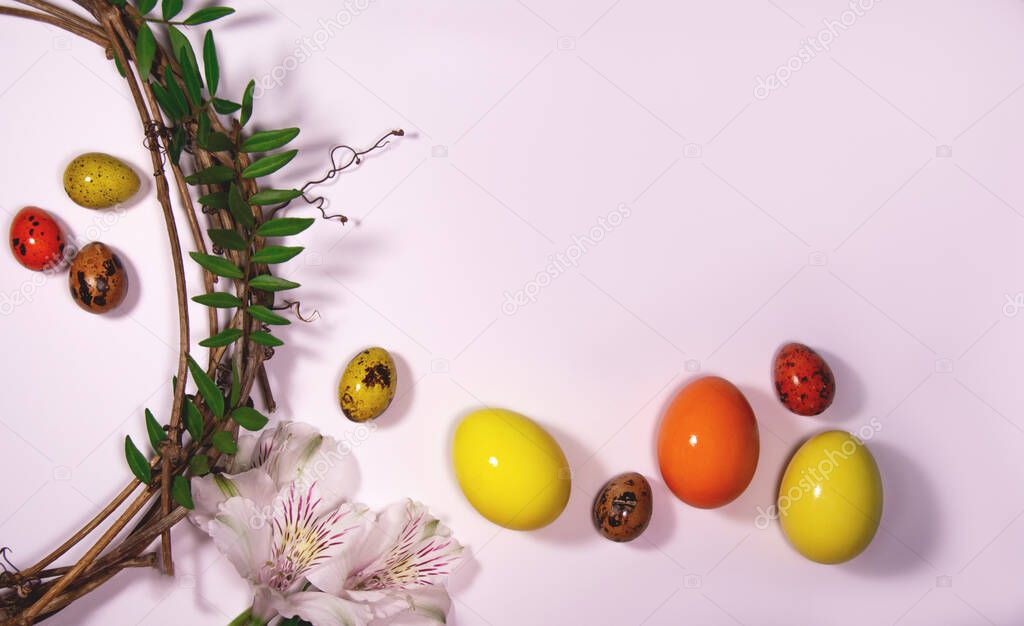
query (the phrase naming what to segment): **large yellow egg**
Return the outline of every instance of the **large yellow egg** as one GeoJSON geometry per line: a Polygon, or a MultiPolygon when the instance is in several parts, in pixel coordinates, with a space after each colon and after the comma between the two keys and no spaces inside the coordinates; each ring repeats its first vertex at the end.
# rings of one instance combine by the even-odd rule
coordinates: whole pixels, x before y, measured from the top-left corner
{"type": "Polygon", "coordinates": [[[63,179],[66,192],[72,201],[83,207],[93,209],[107,208],[128,201],[140,189],[140,179],[133,169],[115,157],[101,153],[86,153],[77,157],[69,163],[65,170],[63,179]]]}
{"type": "Polygon", "coordinates": [[[571,483],[568,461],[556,440],[537,423],[517,413],[501,409],[482,409],[467,415],[456,429],[453,445],[453,461],[457,479],[464,494],[479,513],[496,524],[513,530],[534,530],[550,524],[562,513],[569,499],[571,483]]]}
{"type": "Polygon", "coordinates": [[[866,549],[875,535],[881,519],[883,504],[883,488],[877,464],[866,446],[852,435],[841,431],[827,431],[810,439],[801,446],[791,460],[784,474],[779,491],[778,510],[783,531],[792,546],[806,558],[820,563],[833,564],[848,561],[866,549]]]}

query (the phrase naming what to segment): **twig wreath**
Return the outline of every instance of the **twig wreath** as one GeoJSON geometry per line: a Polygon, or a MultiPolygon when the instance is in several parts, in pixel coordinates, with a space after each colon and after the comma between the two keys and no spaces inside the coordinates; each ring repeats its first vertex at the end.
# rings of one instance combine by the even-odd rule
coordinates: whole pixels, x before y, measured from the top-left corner
{"type": "Polygon", "coordinates": [[[323,198],[310,196],[310,188],[338,174],[404,131],[392,130],[365,151],[343,146],[333,149],[328,174],[297,189],[272,189],[258,182],[286,166],[298,154],[296,149],[281,150],[299,134],[298,127],[246,133],[252,119],[255,82],[250,81],[239,103],[219,96],[219,60],[212,31],[206,31],[200,59],[179,27],[207,24],[235,12],[224,5],[204,7],[182,18],[183,0],[162,0],[158,16],[156,0],[75,0],[87,15],[61,8],[46,0],[14,0],[28,8],[0,6],[0,14],[54,25],[101,46],[126,82],[139,115],[145,145],[151,158],[157,198],[163,213],[173,265],[179,324],[178,363],[169,415],[164,425],[148,409],[145,414],[148,435],[156,455],[148,459],[130,437],[125,438],[125,458],[134,478],[91,520],[38,562],[19,571],[8,559],[7,549],[0,550],[4,564],[0,579],[0,618],[5,625],[28,625],[49,617],[100,586],[125,568],[158,566],[170,576],[174,570],[170,529],[194,509],[189,477],[201,476],[238,451],[238,430],[260,431],[269,419],[253,406],[252,388],[259,385],[266,413],[276,407],[264,364],[283,343],[270,329],[291,322],[279,313],[287,309],[303,320],[295,300],[274,301],[277,294],[300,286],[273,274],[272,267],[299,255],[303,247],[268,244],[268,239],[296,235],[311,226],[315,218],[275,217],[280,210],[299,198],[321,211],[323,218],[346,221],[343,215],[326,215],[323,198]],[[181,241],[171,202],[172,187],[184,212],[194,249],[188,254],[203,270],[202,293],[191,299],[207,308],[208,337],[198,343],[209,351],[204,367],[190,354],[190,325],[181,241]],[[72,566],[51,567],[59,559],[92,534],[100,535],[72,566]],[[159,537],[159,553],[145,551],[159,537]],[[204,235],[199,212],[209,221],[204,235]],[[195,394],[186,392],[189,379],[197,389],[195,394]]]}

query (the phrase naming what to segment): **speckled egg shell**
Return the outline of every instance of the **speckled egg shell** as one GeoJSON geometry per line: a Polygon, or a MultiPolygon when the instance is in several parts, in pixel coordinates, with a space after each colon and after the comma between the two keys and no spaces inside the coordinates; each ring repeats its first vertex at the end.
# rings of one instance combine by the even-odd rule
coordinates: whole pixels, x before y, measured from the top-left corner
{"type": "Polygon", "coordinates": [[[631,472],[616,476],[607,481],[595,498],[592,510],[593,523],[598,532],[607,539],[617,542],[626,542],[634,540],[645,531],[651,519],[653,508],[653,500],[651,488],[645,477],[639,473],[631,472]]]}
{"type": "Polygon", "coordinates": [[[397,371],[391,355],[383,348],[373,347],[362,351],[350,361],[343,372],[339,386],[339,401],[343,412],[348,419],[355,422],[364,422],[374,419],[383,413],[390,405],[394,396],[397,383],[397,371]]]}
{"type": "Polygon", "coordinates": [[[11,223],[9,240],[14,257],[25,267],[32,270],[43,271],[56,268],[64,263],[65,240],[61,228],[53,218],[44,210],[30,206],[19,211],[11,223]]]}
{"type": "Polygon", "coordinates": [[[69,285],[71,294],[77,304],[83,309],[92,313],[105,313],[117,307],[125,298],[128,288],[128,277],[121,259],[109,248],[98,241],[85,245],[73,260],[69,269],[69,285]]]}
{"type": "Polygon", "coordinates": [[[790,343],[783,346],[776,355],[773,371],[776,394],[780,401],[788,410],[799,415],[810,416],[821,414],[831,405],[834,399],[836,388],[834,376],[827,362],[817,353],[807,346],[799,343],[790,343]]]}
{"type": "Polygon", "coordinates": [[[101,153],[87,153],[77,157],[69,163],[64,173],[63,182],[67,194],[75,203],[86,208],[97,209],[110,207],[127,201],[139,190],[140,180],[135,171],[117,158],[101,153]]]}

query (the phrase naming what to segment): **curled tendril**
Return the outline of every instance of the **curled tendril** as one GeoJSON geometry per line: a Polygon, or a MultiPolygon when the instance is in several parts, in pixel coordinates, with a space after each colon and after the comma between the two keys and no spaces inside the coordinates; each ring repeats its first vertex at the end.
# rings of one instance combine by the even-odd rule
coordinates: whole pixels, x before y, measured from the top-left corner
{"type": "Polygon", "coordinates": [[[281,304],[270,307],[274,310],[291,310],[295,317],[304,322],[309,323],[321,318],[318,310],[314,309],[313,313],[308,318],[302,315],[301,308],[301,302],[298,301],[284,300],[281,304]]]}
{"type": "Polygon", "coordinates": [[[8,554],[13,551],[10,547],[5,546],[0,549],[0,570],[0,585],[13,587],[19,597],[24,598],[28,597],[32,590],[33,586],[39,583],[39,578],[34,578],[24,579],[19,568],[10,561],[8,554]]]}
{"type": "Polygon", "coordinates": [[[2,573],[7,574],[16,574],[20,573],[20,569],[9,560],[8,554],[14,551],[10,547],[6,546],[0,548],[0,559],[3,559],[0,563],[0,568],[2,568],[2,573]]]}
{"type": "MultiPolygon", "coordinates": [[[[360,151],[348,145],[339,145],[332,148],[330,152],[331,166],[322,178],[309,181],[300,189],[303,201],[317,209],[325,220],[335,219],[343,224],[347,222],[348,218],[341,214],[328,214],[324,207],[328,200],[323,195],[311,196],[306,192],[312,187],[325,183],[353,165],[361,164],[363,156],[388,146],[390,137],[401,137],[405,135],[404,129],[395,129],[386,134],[370,147],[360,151]],[[344,154],[340,162],[338,155],[339,151],[344,154]]],[[[288,206],[287,202],[270,210],[271,216],[288,206]]]]}
{"type": "Polygon", "coordinates": [[[171,141],[171,135],[170,130],[159,121],[148,121],[145,126],[143,144],[146,149],[156,153],[159,155],[162,170],[154,172],[154,177],[158,177],[162,175],[163,169],[166,165],[169,152],[165,144],[169,145],[171,141]]]}
{"type": "Polygon", "coordinates": [[[144,135],[143,144],[148,150],[164,154],[166,151],[160,140],[169,138],[169,133],[167,128],[159,122],[155,121],[149,121],[146,125],[144,135]]]}

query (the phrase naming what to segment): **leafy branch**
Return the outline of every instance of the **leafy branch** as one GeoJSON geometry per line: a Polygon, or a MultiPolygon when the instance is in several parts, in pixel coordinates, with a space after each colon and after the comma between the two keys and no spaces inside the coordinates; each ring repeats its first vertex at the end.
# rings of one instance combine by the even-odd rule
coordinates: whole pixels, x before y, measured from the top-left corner
{"type": "Polygon", "coordinates": [[[104,583],[122,569],[156,562],[155,555],[142,554],[155,539],[160,538],[160,562],[165,573],[174,574],[170,530],[193,506],[189,477],[220,471],[225,459],[236,453],[239,430],[260,431],[269,418],[253,405],[252,387],[261,387],[266,413],[275,407],[264,364],[285,341],[273,330],[292,323],[277,312],[291,308],[303,320],[296,301],[274,304],[277,294],[299,288],[299,284],[274,275],[275,266],[295,258],[304,248],[267,241],[299,234],[313,225],[313,218],[276,217],[277,212],[299,198],[323,211],[323,198],[309,198],[307,191],[386,145],[390,137],[403,135],[401,130],[391,131],[366,151],[342,145],[332,151],[329,174],[298,189],[277,189],[263,183],[286,167],[299,152],[289,146],[301,132],[297,127],[252,132],[255,81],[250,81],[236,102],[221,93],[220,62],[213,30],[207,30],[197,51],[180,28],[210,24],[235,12],[229,7],[207,5],[182,18],[183,0],[155,0],[74,0],[88,15],[62,8],[47,0],[13,0],[30,8],[0,6],[0,14],[47,23],[100,45],[126,82],[139,114],[144,142],[152,161],[156,194],[164,217],[174,270],[179,322],[179,363],[173,382],[173,401],[164,423],[149,408],[143,413],[151,454],[147,454],[128,436],[124,443],[125,460],[134,479],[88,523],[40,561],[25,570],[0,574],[0,616],[3,624],[29,624],[46,618],[104,583]],[[187,254],[203,271],[203,290],[190,300],[206,308],[208,332],[198,343],[209,352],[204,366],[193,356],[182,246],[170,198],[173,184],[195,248],[187,254]],[[61,568],[48,567],[103,525],[103,533],[72,566],[61,568]],[[339,165],[334,153],[345,148],[351,157],[339,165]]]}

